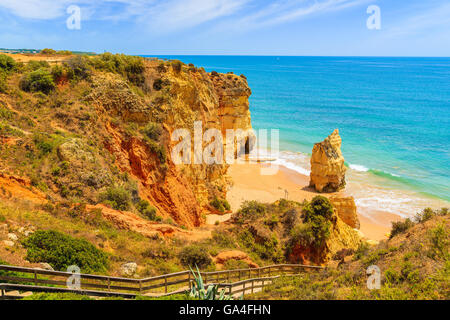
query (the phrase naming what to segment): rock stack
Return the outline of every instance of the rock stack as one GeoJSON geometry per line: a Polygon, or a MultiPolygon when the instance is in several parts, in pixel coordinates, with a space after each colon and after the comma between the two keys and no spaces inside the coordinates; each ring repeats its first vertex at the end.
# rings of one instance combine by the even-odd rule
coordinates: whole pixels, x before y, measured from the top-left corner
{"type": "Polygon", "coordinates": [[[348,225],[353,228],[360,229],[360,224],[359,219],[357,213],[357,208],[353,197],[330,197],[330,201],[336,210],[339,217],[344,222],[348,225]]]}
{"type": "Polygon", "coordinates": [[[337,128],[334,132],[323,141],[315,144],[312,152],[311,161],[310,186],[315,188],[319,192],[334,192],[345,187],[345,176],[346,168],[344,164],[344,158],[340,149],[342,141],[337,128]]]}

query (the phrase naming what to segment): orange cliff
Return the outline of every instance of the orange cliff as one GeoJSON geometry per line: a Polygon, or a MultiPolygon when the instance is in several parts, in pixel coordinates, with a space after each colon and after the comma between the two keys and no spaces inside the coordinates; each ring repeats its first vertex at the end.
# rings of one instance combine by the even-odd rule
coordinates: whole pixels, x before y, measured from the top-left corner
{"type": "MultiPolygon", "coordinates": [[[[212,210],[209,204],[214,197],[225,198],[230,181],[227,175],[228,165],[224,164],[174,164],[171,154],[172,149],[179,142],[172,142],[170,137],[173,131],[180,128],[188,129],[193,137],[194,122],[202,121],[203,131],[215,127],[225,135],[227,129],[251,129],[251,123],[248,99],[251,93],[245,77],[232,74],[207,73],[201,69],[176,71],[172,66],[158,67],[158,61],[146,61],[145,81],[151,86],[155,87],[155,82],[162,83],[163,88],[159,90],[152,90],[150,95],[138,96],[122,78],[110,74],[99,77],[94,81],[93,91],[87,99],[94,104],[102,120],[106,133],[104,146],[115,158],[116,163],[120,170],[128,173],[138,181],[140,197],[146,199],[157,208],[159,216],[173,219],[177,224],[189,227],[199,226],[204,223],[204,215],[212,210]],[[116,125],[110,117],[118,117],[125,123],[137,122],[141,125],[151,122],[161,123],[163,131],[159,143],[166,151],[166,158],[164,164],[143,139],[128,134],[121,125],[116,125]]],[[[236,137],[248,140],[244,142],[250,149],[254,140],[250,137],[236,137]]],[[[203,141],[203,147],[210,143],[203,141]]]]}

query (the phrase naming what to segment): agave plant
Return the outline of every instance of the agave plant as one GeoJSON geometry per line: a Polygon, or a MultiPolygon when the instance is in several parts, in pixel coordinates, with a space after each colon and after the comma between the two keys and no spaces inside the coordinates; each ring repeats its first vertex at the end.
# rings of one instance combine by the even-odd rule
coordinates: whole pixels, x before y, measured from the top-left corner
{"type": "Polygon", "coordinates": [[[192,275],[193,273],[194,280],[193,285],[190,292],[190,297],[195,298],[201,300],[233,300],[233,297],[230,295],[226,295],[223,289],[219,292],[218,285],[210,285],[206,288],[201,275],[197,265],[196,267],[197,273],[190,268],[192,275]]]}

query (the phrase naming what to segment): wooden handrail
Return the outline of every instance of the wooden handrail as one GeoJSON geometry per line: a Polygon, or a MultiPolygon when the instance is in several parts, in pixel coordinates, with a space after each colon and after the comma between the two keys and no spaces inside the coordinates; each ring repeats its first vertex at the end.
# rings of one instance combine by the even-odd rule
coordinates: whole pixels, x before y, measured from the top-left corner
{"type": "MultiPolygon", "coordinates": [[[[169,293],[169,287],[173,285],[181,285],[183,284],[190,285],[191,279],[191,271],[182,271],[163,275],[138,279],[87,274],[80,274],[81,284],[83,288],[91,288],[102,289],[108,292],[115,290],[144,294],[149,290],[154,289],[164,289],[165,294],[169,293]],[[96,282],[94,281],[101,281],[101,283],[96,282]],[[176,279],[172,278],[183,277],[176,279]]],[[[278,273],[285,274],[290,272],[296,273],[305,268],[316,269],[323,269],[325,267],[295,264],[280,264],[256,268],[238,269],[207,272],[199,272],[208,284],[208,279],[212,281],[216,281],[222,286],[227,284],[220,284],[220,280],[224,280],[229,281],[234,278],[238,278],[238,285],[248,283],[257,279],[265,279],[274,278],[270,276],[278,273]],[[261,277],[241,280],[244,277],[251,277],[253,271],[259,275],[257,276],[261,276],[261,271],[269,270],[269,277],[261,277]],[[226,274],[226,277],[219,277],[226,274]]],[[[31,268],[12,266],[0,265],[0,271],[9,271],[30,274],[30,279],[24,276],[0,275],[0,280],[24,283],[30,282],[37,286],[38,284],[49,285],[63,286],[67,283],[63,280],[39,279],[36,275],[61,277],[66,279],[73,275],[73,273],[67,272],[46,270],[31,268]]]]}
{"type": "MultiPolygon", "coordinates": [[[[10,291],[15,290],[24,292],[28,291],[35,292],[69,293],[71,293],[100,297],[110,297],[112,296],[133,299],[143,292],[135,293],[128,293],[107,291],[91,290],[82,289],[78,290],[74,289],[55,287],[49,287],[33,285],[14,284],[6,283],[0,283],[0,299],[6,299],[11,298],[16,299],[20,299],[20,296],[12,297],[5,295],[6,291],[10,291]]],[[[254,293],[254,289],[262,288],[263,289],[267,282],[271,282],[272,280],[282,277],[279,275],[277,276],[248,279],[232,283],[212,283],[209,285],[216,285],[220,288],[225,288],[228,290],[227,294],[234,295],[241,292],[244,296],[248,290],[254,293]],[[246,283],[251,283],[251,287],[245,287],[246,283]],[[234,288],[241,286],[238,290],[234,290],[234,288]],[[255,282],[261,283],[255,285],[255,282]]],[[[179,289],[175,291],[154,296],[155,298],[160,297],[184,293],[188,291],[187,289],[179,289]]]]}

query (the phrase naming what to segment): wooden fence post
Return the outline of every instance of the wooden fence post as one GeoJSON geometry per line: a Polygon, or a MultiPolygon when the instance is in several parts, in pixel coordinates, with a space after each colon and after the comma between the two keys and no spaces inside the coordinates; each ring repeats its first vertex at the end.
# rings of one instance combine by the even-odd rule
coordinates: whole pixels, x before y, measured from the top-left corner
{"type": "Polygon", "coordinates": [[[108,278],[108,291],[111,291],[110,285],[111,287],[111,280],[109,276],[108,278]]]}
{"type": "Polygon", "coordinates": [[[252,283],[251,290],[252,295],[254,292],[254,280],[252,280],[251,285],[252,283]]]}
{"type": "Polygon", "coordinates": [[[191,274],[189,271],[188,276],[188,282],[189,290],[191,290],[191,274]]]}
{"type": "Polygon", "coordinates": [[[164,277],[165,285],[165,292],[167,295],[168,291],[167,280],[167,276],[164,277]]]}
{"type": "Polygon", "coordinates": [[[37,285],[37,272],[38,271],[34,270],[34,277],[35,285],[37,285]]]}

